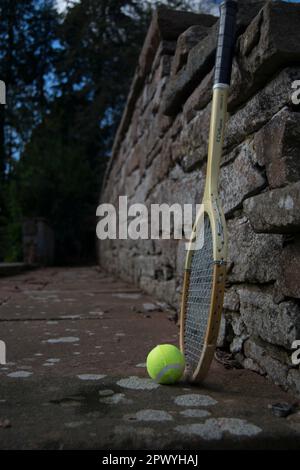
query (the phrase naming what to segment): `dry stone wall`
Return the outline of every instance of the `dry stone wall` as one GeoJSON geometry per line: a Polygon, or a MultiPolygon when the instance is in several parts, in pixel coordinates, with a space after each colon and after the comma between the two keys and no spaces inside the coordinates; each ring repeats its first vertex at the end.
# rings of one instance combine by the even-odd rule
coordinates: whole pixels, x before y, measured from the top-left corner
{"type": "MultiPolygon", "coordinates": [[[[239,2],[238,37],[234,62],[226,141],[222,159],[220,190],[228,225],[229,237],[228,281],[225,299],[223,333],[218,342],[231,351],[242,365],[267,376],[285,388],[300,394],[300,370],[291,361],[292,343],[300,337],[300,106],[292,102],[293,82],[300,79],[300,5],[277,2],[241,1],[239,2]]],[[[159,9],[154,15],[145,41],[122,120],[116,138],[100,201],[117,205],[119,196],[128,196],[128,204],[201,203],[205,177],[214,57],[218,19],[212,16],[159,9]]],[[[100,262],[107,269],[175,307],[179,306],[185,254],[184,240],[107,240],[99,243],[100,262]]]]}

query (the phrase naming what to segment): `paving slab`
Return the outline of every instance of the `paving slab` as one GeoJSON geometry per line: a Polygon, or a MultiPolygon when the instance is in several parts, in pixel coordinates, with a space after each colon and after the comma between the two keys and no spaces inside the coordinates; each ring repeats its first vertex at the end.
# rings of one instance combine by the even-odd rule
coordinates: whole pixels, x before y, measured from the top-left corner
{"type": "Polygon", "coordinates": [[[178,326],[171,320],[172,314],[168,308],[129,284],[115,279],[94,267],[80,268],[55,268],[43,269],[0,280],[0,339],[7,344],[7,364],[0,366],[0,449],[225,449],[300,448],[300,415],[297,410],[287,418],[273,416],[270,406],[275,403],[297,403],[297,398],[283,391],[260,376],[249,371],[236,369],[228,370],[215,361],[206,380],[201,386],[192,386],[183,382],[173,386],[161,386],[148,379],[145,367],[145,358],[150,349],[160,343],[178,343],[178,326]]]}

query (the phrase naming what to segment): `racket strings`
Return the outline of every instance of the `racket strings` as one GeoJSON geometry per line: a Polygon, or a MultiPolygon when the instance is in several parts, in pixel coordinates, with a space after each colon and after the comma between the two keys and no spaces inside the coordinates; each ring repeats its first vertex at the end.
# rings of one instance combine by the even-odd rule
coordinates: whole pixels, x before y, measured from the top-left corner
{"type": "Polygon", "coordinates": [[[187,296],[186,297],[185,328],[184,340],[186,363],[189,370],[194,371],[198,365],[203,347],[207,328],[210,309],[213,278],[214,261],[213,258],[213,244],[212,235],[209,217],[205,215],[204,222],[204,242],[202,248],[194,251],[192,257],[190,271],[190,277],[187,296]]]}

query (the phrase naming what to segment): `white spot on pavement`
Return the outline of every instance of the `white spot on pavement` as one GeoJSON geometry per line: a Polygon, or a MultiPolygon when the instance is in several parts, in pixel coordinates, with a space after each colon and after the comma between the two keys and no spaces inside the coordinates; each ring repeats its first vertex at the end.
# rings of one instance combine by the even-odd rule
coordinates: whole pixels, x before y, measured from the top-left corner
{"type": "Polygon", "coordinates": [[[140,298],[141,296],[141,294],[137,293],[116,293],[111,295],[114,297],[124,299],[129,299],[136,300],[140,298]]]}
{"type": "Polygon", "coordinates": [[[159,310],[159,307],[157,305],[150,303],[144,303],[143,305],[143,309],[148,312],[155,311],[155,310],[159,310]]]}
{"type": "Polygon", "coordinates": [[[100,396],[105,397],[110,396],[114,394],[114,391],[110,389],[103,389],[105,390],[100,390],[99,393],[100,396]]]}
{"type": "Polygon", "coordinates": [[[142,427],[130,426],[119,425],[114,428],[114,434],[121,437],[123,440],[125,436],[129,436],[136,440],[137,436],[141,440],[149,442],[153,442],[157,440],[157,430],[151,429],[151,428],[147,426],[146,428],[142,427]]]}
{"type": "Polygon", "coordinates": [[[211,397],[207,395],[195,394],[188,394],[184,395],[176,396],[175,400],[175,404],[181,406],[191,407],[196,406],[194,407],[203,406],[211,406],[217,404],[217,401],[211,397]]]}
{"type": "Polygon", "coordinates": [[[63,319],[70,320],[81,318],[81,316],[79,315],[65,315],[60,317],[63,319]]]}
{"type": "Polygon", "coordinates": [[[113,395],[108,397],[102,398],[99,399],[99,402],[110,405],[123,404],[131,404],[132,402],[132,400],[127,399],[124,393],[117,393],[113,395]]]}
{"type": "Polygon", "coordinates": [[[135,366],[138,368],[146,368],[146,363],[140,363],[135,366]]]}
{"type": "Polygon", "coordinates": [[[89,380],[93,381],[98,380],[100,380],[106,377],[106,375],[100,374],[81,374],[76,376],[81,380],[87,381],[89,380]]]}
{"type": "Polygon", "coordinates": [[[46,342],[51,344],[64,343],[73,343],[79,341],[79,338],[77,337],[73,337],[69,336],[71,337],[66,337],[54,338],[47,340],[46,341],[46,342]]]}
{"type": "Polygon", "coordinates": [[[156,383],[150,379],[147,379],[134,376],[131,376],[131,377],[124,379],[119,380],[116,384],[120,386],[128,389],[141,390],[152,390],[158,388],[160,385],[156,383]]]}
{"type": "Polygon", "coordinates": [[[187,409],[180,412],[181,415],[187,418],[206,418],[212,414],[206,410],[194,409],[187,409]]]}
{"type": "Polygon", "coordinates": [[[90,422],[88,421],[76,421],[78,422],[74,422],[64,423],[65,427],[73,429],[76,428],[80,427],[84,425],[90,424],[90,422]]]}
{"type": "Polygon", "coordinates": [[[255,425],[247,421],[242,419],[228,418],[217,418],[218,423],[224,432],[228,432],[234,435],[241,436],[252,436],[261,433],[262,429],[255,425]]]}
{"type": "Polygon", "coordinates": [[[167,421],[172,421],[173,417],[167,412],[163,410],[159,410],[145,409],[147,410],[142,410],[137,412],[137,413],[131,415],[127,415],[123,418],[130,420],[133,419],[137,421],[156,421],[160,422],[167,421]]]}
{"type": "Polygon", "coordinates": [[[176,427],[175,430],[181,434],[198,436],[205,440],[218,440],[222,439],[224,433],[228,433],[232,435],[243,437],[250,437],[256,435],[262,431],[259,427],[254,425],[250,423],[245,420],[232,418],[221,418],[213,419],[214,418],[206,420],[203,424],[198,423],[189,425],[181,425],[176,427]]]}
{"type": "Polygon", "coordinates": [[[32,375],[32,372],[31,372],[20,370],[21,371],[17,371],[7,374],[8,377],[15,378],[26,378],[32,375]]]}

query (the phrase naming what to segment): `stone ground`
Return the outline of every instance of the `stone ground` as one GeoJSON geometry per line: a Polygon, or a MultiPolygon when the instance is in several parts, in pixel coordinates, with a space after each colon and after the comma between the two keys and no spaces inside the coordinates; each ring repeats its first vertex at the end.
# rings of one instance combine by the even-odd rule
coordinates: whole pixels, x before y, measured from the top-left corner
{"type": "Polygon", "coordinates": [[[59,268],[43,269],[0,279],[0,339],[6,342],[8,364],[0,366],[0,449],[205,449],[238,448],[300,448],[300,413],[296,412],[287,418],[274,417],[269,405],[280,402],[295,403],[298,399],[285,393],[260,376],[249,371],[235,369],[227,370],[219,363],[214,363],[206,382],[201,386],[192,386],[182,383],[175,386],[160,386],[148,379],[144,363],[148,351],[158,343],[177,343],[178,328],[171,319],[171,313],[134,287],[113,278],[93,267],[80,268],[59,268]]]}

